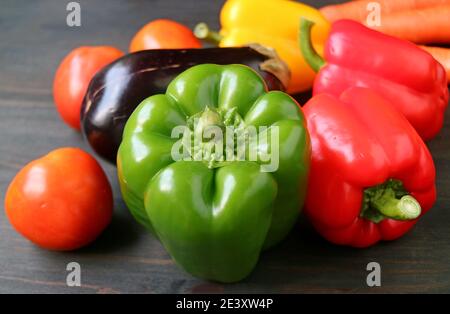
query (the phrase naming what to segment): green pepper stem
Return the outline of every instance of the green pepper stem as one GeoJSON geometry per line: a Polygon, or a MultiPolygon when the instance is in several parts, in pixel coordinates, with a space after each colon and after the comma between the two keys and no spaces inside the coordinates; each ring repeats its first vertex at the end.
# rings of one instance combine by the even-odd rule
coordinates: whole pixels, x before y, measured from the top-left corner
{"type": "Polygon", "coordinates": [[[312,44],[311,37],[311,28],[315,23],[309,20],[302,17],[300,20],[299,45],[303,56],[306,61],[315,72],[317,72],[325,65],[325,61],[315,50],[312,44]]]}
{"type": "Polygon", "coordinates": [[[199,23],[195,26],[194,31],[194,35],[199,39],[204,40],[216,45],[220,45],[219,44],[223,37],[219,32],[213,31],[212,31],[206,23],[199,23]]]}
{"type": "Polygon", "coordinates": [[[197,138],[203,139],[203,133],[210,127],[218,127],[223,128],[224,126],[223,120],[220,114],[216,111],[212,109],[211,109],[207,106],[201,114],[198,120],[198,122],[195,128],[195,135],[199,137],[197,138]]]}
{"type": "Polygon", "coordinates": [[[406,195],[400,198],[401,199],[396,199],[394,193],[385,193],[379,198],[371,201],[371,206],[377,210],[383,215],[393,219],[400,220],[409,220],[417,218],[421,212],[421,206],[415,198],[410,195],[406,195]]]}
{"type": "Polygon", "coordinates": [[[223,125],[223,122],[221,116],[217,111],[210,108],[211,107],[206,106],[199,119],[199,124],[200,124],[202,128],[210,126],[219,126],[223,125]]]}

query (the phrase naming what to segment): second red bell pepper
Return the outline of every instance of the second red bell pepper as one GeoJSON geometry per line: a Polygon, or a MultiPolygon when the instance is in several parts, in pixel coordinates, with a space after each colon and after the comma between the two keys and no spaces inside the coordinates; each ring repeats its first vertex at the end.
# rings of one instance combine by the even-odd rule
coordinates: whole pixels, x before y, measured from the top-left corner
{"type": "Polygon", "coordinates": [[[327,63],[313,50],[308,37],[313,23],[302,19],[301,26],[301,47],[304,57],[314,70],[319,71],[314,81],[313,94],[327,93],[338,96],[348,88],[353,86],[368,87],[378,92],[391,102],[393,106],[403,113],[424,140],[432,139],[439,131],[443,124],[444,112],[448,103],[448,92],[445,69],[432,56],[412,43],[392,37],[370,29],[357,22],[346,20],[337,21],[332,25],[329,37],[325,45],[324,56],[327,63]]]}
{"type": "Polygon", "coordinates": [[[366,247],[374,244],[380,240],[392,240],[404,235],[416,222],[418,217],[430,209],[436,199],[434,163],[427,147],[405,118],[382,97],[370,89],[355,87],[347,90],[339,98],[328,94],[322,94],[315,96],[305,105],[304,109],[312,144],[312,158],[305,212],[314,226],[321,235],[333,243],[358,247],[366,247]]]}

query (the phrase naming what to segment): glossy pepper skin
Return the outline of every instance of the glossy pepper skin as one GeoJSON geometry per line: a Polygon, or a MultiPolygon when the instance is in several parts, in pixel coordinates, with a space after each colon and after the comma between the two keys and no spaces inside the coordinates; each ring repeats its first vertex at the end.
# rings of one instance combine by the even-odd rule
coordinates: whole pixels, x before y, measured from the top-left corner
{"type": "MultiPolygon", "coordinates": [[[[287,92],[296,93],[310,89],[312,85],[315,74],[310,68],[304,59],[298,47],[299,26],[300,18],[303,17],[315,22],[315,26],[312,32],[312,39],[315,49],[320,52],[327,37],[329,28],[329,24],[319,11],[312,7],[294,1],[278,0],[227,0],[221,11],[220,18],[222,29],[215,37],[211,31],[209,36],[219,40],[219,47],[228,47],[241,46],[253,43],[257,43],[269,47],[274,48],[283,61],[287,63],[292,73],[291,80],[287,92]]],[[[207,32],[195,32],[204,34],[198,37],[208,37],[207,32]]]]}
{"type": "Polygon", "coordinates": [[[304,109],[312,144],[312,158],[305,212],[317,231],[330,242],[356,247],[368,247],[382,240],[392,240],[404,235],[417,221],[418,214],[422,215],[431,208],[436,199],[435,180],[435,170],[432,158],[426,146],[417,133],[403,116],[397,111],[381,96],[370,89],[355,87],[347,90],[339,98],[328,94],[320,94],[314,97],[305,105],[304,109]]]}
{"type": "Polygon", "coordinates": [[[318,72],[314,82],[313,95],[328,93],[338,96],[349,87],[356,86],[371,88],[382,95],[405,116],[424,140],[428,140],[434,137],[442,128],[445,110],[448,104],[448,92],[445,69],[432,56],[412,43],[392,37],[370,29],[357,22],[346,20],[341,20],[332,24],[329,37],[325,45],[324,56],[326,63],[318,56],[311,54],[311,47],[308,43],[308,30],[312,23],[302,20],[302,51],[309,62],[318,72]]]}
{"type": "MultiPolygon", "coordinates": [[[[305,198],[310,155],[310,143],[302,111],[296,102],[287,94],[277,91],[268,92],[264,82],[251,68],[241,65],[224,65],[205,64],[192,67],[181,74],[170,83],[165,94],[151,96],[142,102],[127,121],[119,150],[117,163],[119,180],[123,197],[131,212],[138,221],[154,232],[177,263],[190,273],[199,277],[224,282],[234,282],[246,277],[254,267],[262,250],[271,246],[283,239],[296,221],[305,198]],[[244,128],[265,126],[271,129],[277,125],[279,130],[279,166],[275,172],[261,172],[260,161],[243,160],[212,164],[204,160],[192,161],[173,161],[171,151],[178,138],[171,138],[171,132],[176,126],[189,124],[193,117],[209,117],[210,113],[214,118],[214,125],[238,125],[244,128]],[[221,119],[232,112],[231,119],[221,119]]],[[[260,145],[258,151],[263,152],[265,145],[260,145]]],[[[199,122],[193,130],[195,135],[199,122]]]]}

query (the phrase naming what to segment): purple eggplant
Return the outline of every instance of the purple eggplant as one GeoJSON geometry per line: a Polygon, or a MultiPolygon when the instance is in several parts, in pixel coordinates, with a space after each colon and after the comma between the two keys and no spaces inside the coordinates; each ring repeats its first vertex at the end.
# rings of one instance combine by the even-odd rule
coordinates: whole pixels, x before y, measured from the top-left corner
{"type": "Polygon", "coordinates": [[[289,68],[278,58],[273,50],[257,45],[247,47],[164,50],[147,50],[129,54],[108,65],[95,75],[91,81],[82,104],[81,115],[81,121],[82,131],[86,139],[97,154],[113,163],[116,163],[116,154],[122,138],[122,133],[126,122],[136,107],[146,98],[155,94],[164,93],[170,82],[180,73],[192,66],[205,63],[224,64],[244,64],[254,69],[265,81],[269,90],[284,90],[290,80],[289,68]]]}

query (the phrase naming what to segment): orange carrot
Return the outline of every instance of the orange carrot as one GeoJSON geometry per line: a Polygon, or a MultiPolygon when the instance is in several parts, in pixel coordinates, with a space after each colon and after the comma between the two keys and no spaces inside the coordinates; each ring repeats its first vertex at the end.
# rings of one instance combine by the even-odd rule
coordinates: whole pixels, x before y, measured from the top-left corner
{"type": "Polygon", "coordinates": [[[352,1],[341,4],[331,5],[325,6],[320,9],[321,13],[331,22],[345,18],[364,22],[369,12],[367,5],[370,3],[379,3],[382,15],[388,14],[401,11],[420,9],[433,6],[445,4],[450,4],[450,0],[361,0],[359,1],[352,1]]]}
{"type": "Polygon", "coordinates": [[[447,77],[447,82],[450,82],[450,48],[435,47],[427,46],[419,46],[423,49],[431,54],[436,60],[442,64],[446,71],[447,77]]]}
{"type": "MultiPolygon", "coordinates": [[[[429,43],[450,43],[450,4],[445,5],[435,6],[412,10],[395,12],[390,14],[381,14],[380,26],[367,26],[387,34],[416,43],[422,44],[429,43]]],[[[366,21],[360,21],[364,23],[366,21]]]]}

